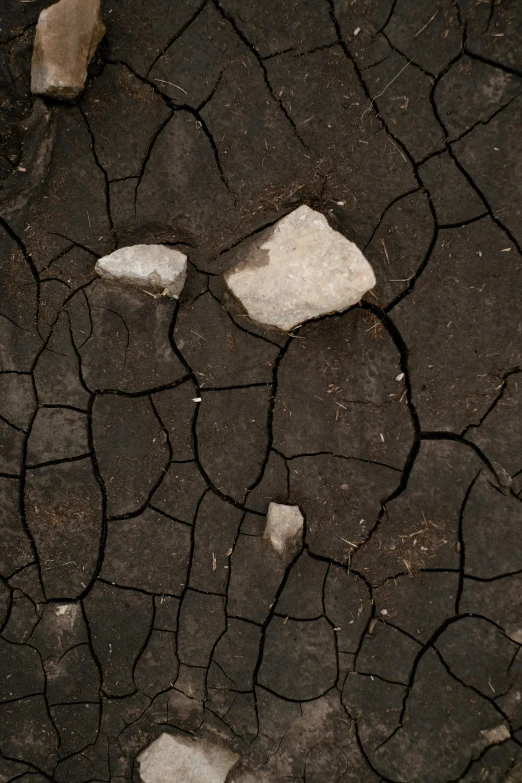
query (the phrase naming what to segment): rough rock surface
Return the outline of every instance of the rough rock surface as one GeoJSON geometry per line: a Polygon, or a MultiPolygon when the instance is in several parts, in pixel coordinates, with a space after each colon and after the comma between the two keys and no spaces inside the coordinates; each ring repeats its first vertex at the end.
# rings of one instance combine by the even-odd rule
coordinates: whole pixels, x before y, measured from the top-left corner
{"type": "Polygon", "coordinates": [[[36,32],[31,70],[31,92],[58,99],[73,99],[83,90],[87,74],[87,68],[94,53],[105,32],[100,9],[100,0],[60,0],[55,4],[42,11],[39,17],[36,32]]]}
{"type": "Polygon", "coordinates": [[[358,302],[376,282],[372,269],[358,248],[330,227],[325,217],[306,206],[302,206],[282,219],[253,240],[230,252],[235,265],[225,275],[226,282],[233,294],[244,306],[250,318],[261,323],[287,331],[309,319],[329,313],[342,311],[358,302]]]}
{"type": "Polygon", "coordinates": [[[121,248],[98,260],[94,270],[104,279],[137,285],[174,298],[178,298],[185,282],[186,272],[186,256],[178,251],[162,245],[141,244],[121,248]]]}
{"type": "Polygon", "coordinates": [[[292,506],[271,502],[268,508],[267,519],[264,537],[272,546],[281,558],[288,561],[299,551],[302,545],[304,522],[303,516],[297,506],[292,506]]]}
{"type": "Polygon", "coordinates": [[[137,759],[140,765],[140,776],[144,783],[224,783],[229,771],[237,760],[239,756],[215,744],[201,740],[196,741],[177,735],[171,735],[164,733],[144,751],[140,755],[137,759]]]}

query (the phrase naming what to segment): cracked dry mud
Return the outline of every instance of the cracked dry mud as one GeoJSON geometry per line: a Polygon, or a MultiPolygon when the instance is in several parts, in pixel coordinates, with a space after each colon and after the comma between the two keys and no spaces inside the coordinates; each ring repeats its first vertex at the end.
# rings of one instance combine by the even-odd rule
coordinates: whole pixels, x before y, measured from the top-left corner
{"type": "Polygon", "coordinates": [[[75,103],[59,105],[31,97],[29,71],[36,18],[49,0],[8,0],[1,11],[0,262],[0,780],[28,783],[139,782],[138,755],[164,732],[212,739],[241,756],[227,782],[382,783],[517,783],[522,780],[522,388],[520,162],[522,4],[514,0],[477,3],[472,0],[259,0],[105,1],[102,10],[108,32],[91,65],[87,89],[75,103]],[[376,273],[377,285],[358,306],[308,323],[288,334],[250,322],[222,284],[228,250],[305,202],[362,249],[376,273]],[[164,242],[189,256],[188,278],[179,302],[95,279],[95,260],[121,246],[164,242]],[[269,502],[298,504],[306,520],[303,548],[288,562],[280,559],[263,538],[269,502]]]}

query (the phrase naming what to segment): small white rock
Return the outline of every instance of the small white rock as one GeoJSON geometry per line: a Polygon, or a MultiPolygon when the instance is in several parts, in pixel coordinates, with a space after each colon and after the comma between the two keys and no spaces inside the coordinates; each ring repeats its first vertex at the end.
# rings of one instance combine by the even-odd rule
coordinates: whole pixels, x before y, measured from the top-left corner
{"type": "Polygon", "coordinates": [[[56,616],[59,617],[70,618],[74,624],[74,622],[78,615],[81,611],[79,605],[72,603],[65,603],[63,604],[57,604],[55,607],[56,616]]]}
{"type": "Polygon", "coordinates": [[[303,537],[304,519],[298,506],[287,505],[271,502],[268,507],[267,520],[263,538],[268,541],[282,559],[289,560],[301,549],[303,537]]]}
{"type": "Polygon", "coordinates": [[[183,287],[186,275],[187,261],[186,256],[178,251],[163,245],[154,245],[140,244],[121,248],[98,260],[95,267],[97,274],[106,279],[135,285],[150,288],[174,298],[178,297],[183,287]]]}
{"type": "Polygon", "coordinates": [[[491,729],[482,730],[481,733],[489,745],[490,744],[500,744],[504,742],[510,738],[511,734],[509,728],[506,724],[503,723],[491,729]]]}
{"type": "Polygon", "coordinates": [[[251,240],[241,244],[230,253],[236,263],[225,275],[226,282],[232,293],[243,305],[253,320],[288,331],[307,320],[321,315],[342,311],[357,303],[376,283],[372,268],[356,245],[331,228],[323,215],[303,205],[251,240]]]}
{"type": "Polygon", "coordinates": [[[83,90],[87,74],[87,67],[105,31],[100,9],[100,0],[62,0],[41,11],[37,24],[31,68],[31,92],[58,99],[73,99],[83,90]]]}
{"type": "Polygon", "coordinates": [[[138,757],[141,778],[144,783],[224,783],[229,771],[240,757],[226,748],[205,740],[190,739],[179,735],[172,735],[164,733],[145,750],[138,757]]]}

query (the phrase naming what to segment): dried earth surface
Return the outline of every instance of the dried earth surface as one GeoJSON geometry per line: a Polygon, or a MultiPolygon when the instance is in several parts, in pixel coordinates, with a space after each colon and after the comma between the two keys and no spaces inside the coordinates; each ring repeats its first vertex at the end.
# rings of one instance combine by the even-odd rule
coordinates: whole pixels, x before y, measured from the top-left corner
{"type": "Polygon", "coordinates": [[[139,783],[139,755],[164,733],[217,743],[239,757],[226,783],[520,783],[522,779],[522,223],[521,219],[522,5],[518,0],[250,0],[104,0],[102,10],[107,32],[90,65],[86,89],[74,102],[59,104],[30,94],[30,67],[36,20],[49,0],[3,0],[0,32],[0,781],[28,783],[139,783]],[[288,333],[252,322],[223,284],[230,251],[305,203],[364,251],[378,282],[359,304],[344,313],[317,318],[288,333]],[[120,247],[163,243],[188,256],[187,280],[178,300],[95,278],[95,261],[120,247]],[[298,505],[304,518],[302,545],[285,560],[264,536],[269,503],[298,505]]]}

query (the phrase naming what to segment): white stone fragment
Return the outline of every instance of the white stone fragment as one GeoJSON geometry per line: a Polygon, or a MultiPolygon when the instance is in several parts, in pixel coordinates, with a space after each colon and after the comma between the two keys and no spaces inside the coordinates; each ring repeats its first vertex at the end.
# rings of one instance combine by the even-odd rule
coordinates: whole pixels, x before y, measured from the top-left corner
{"type": "Polygon", "coordinates": [[[205,740],[191,739],[181,736],[164,733],[138,756],[141,780],[145,783],[224,783],[229,771],[240,757],[226,748],[205,740]]]}
{"type": "Polygon", "coordinates": [[[324,314],[342,311],[357,303],[368,290],[375,286],[376,281],[372,268],[356,245],[331,228],[323,215],[304,204],[250,241],[243,243],[230,252],[236,263],[225,275],[226,283],[234,295],[243,305],[253,320],[288,331],[307,320],[324,314]]]}
{"type": "Polygon", "coordinates": [[[488,744],[500,744],[504,742],[510,738],[511,734],[509,728],[506,724],[502,723],[496,727],[490,729],[482,730],[481,733],[488,744]]]}
{"type": "Polygon", "coordinates": [[[304,519],[298,506],[287,505],[271,502],[268,507],[267,520],[263,538],[269,542],[281,558],[290,560],[301,548],[303,537],[304,519]]]}
{"type": "Polygon", "coordinates": [[[185,282],[187,263],[186,257],[183,253],[163,245],[155,245],[140,244],[121,248],[98,260],[94,270],[103,278],[149,288],[157,290],[161,294],[175,298],[179,296],[185,282]]]}
{"type": "Polygon", "coordinates": [[[58,99],[72,99],[82,91],[87,77],[87,67],[100,41],[105,33],[105,27],[102,20],[99,0],[61,0],[41,12],[37,24],[31,68],[31,92],[58,99]]]}

